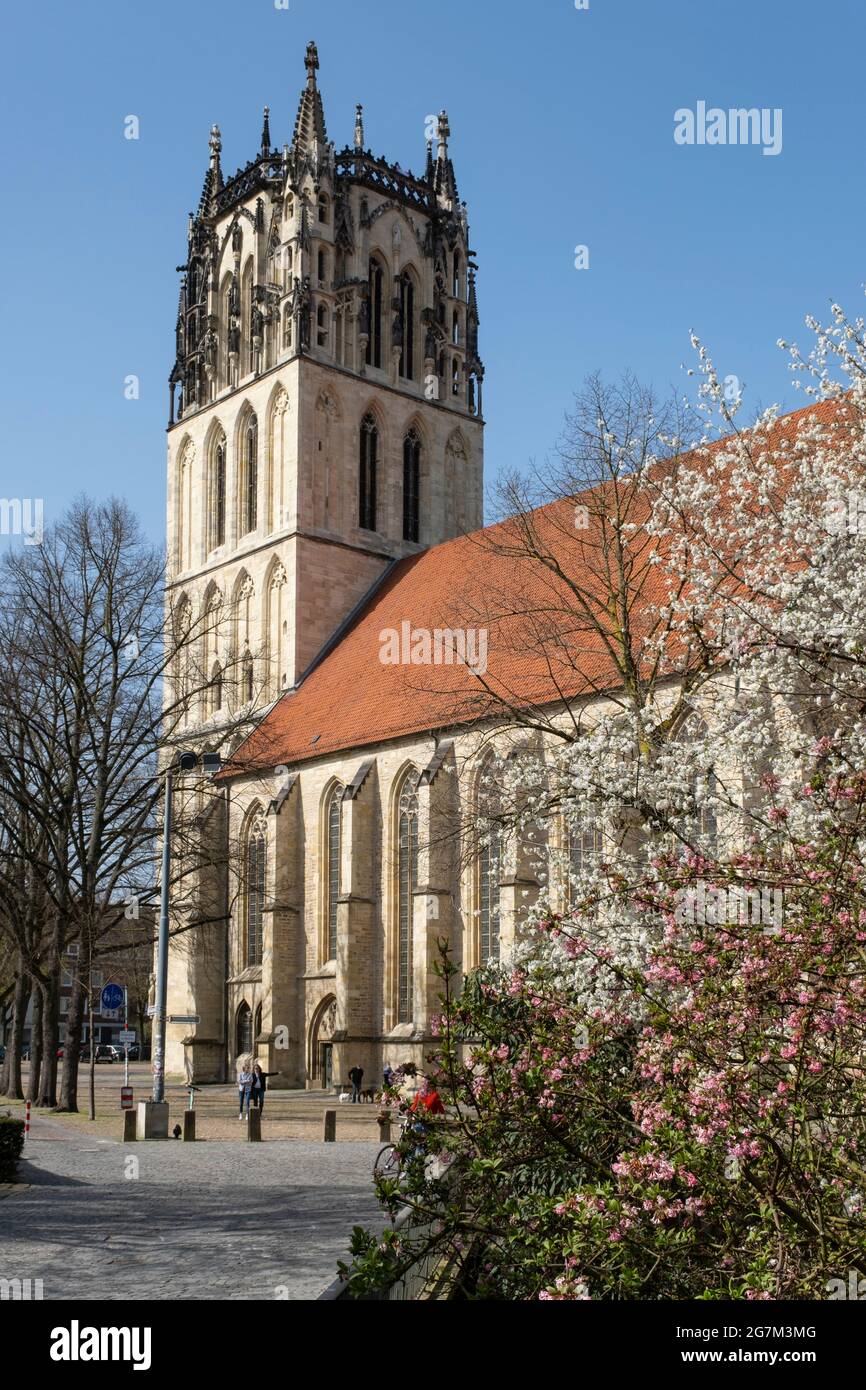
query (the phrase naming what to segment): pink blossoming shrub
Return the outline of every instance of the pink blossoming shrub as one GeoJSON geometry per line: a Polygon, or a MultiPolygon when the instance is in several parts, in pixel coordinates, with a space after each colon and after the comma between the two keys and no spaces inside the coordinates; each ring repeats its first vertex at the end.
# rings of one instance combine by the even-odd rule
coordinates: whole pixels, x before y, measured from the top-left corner
{"type": "MultiPolygon", "coordinates": [[[[641,968],[624,968],[596,953],[582,936],[579,921],[551,915],[539,929],[571,943],[570,958],[608,977],[610,1004],[588,1010],[550,963],[528,960],[506,972],[473,974],[454,997],[455,968],[445,954],[440,1046],[431,1058],[450,1117],[425,1139],[425,1153],[439,1156],[382,1192],[393,1213],[408,1204],[412,1215],[379,1273],[392,1277],[425,1252],[447,1267],[453,1296],[501,1299],[825,1298],[828,1281],[852,1268],[866,1274],[866,1230],[862,1199],[866,1153],[866,884],[857,835],[832,832],[819,848],[789,845],[772,859],[754,852],[714,872],[719,887],[738,883],[784,885],[785,910],[780,925],[683,923],[676,919],[684,888],[710,879],[706,860],[659,859],[631,904],[655,929],[658,941],[641,968]]],[[[362,1288],[371,1275],[367,1241],[359,1232],[352,1286],[362,1288]]],[[[862,797],[864,779],[847,779],[846,787],[862,797]]]]}

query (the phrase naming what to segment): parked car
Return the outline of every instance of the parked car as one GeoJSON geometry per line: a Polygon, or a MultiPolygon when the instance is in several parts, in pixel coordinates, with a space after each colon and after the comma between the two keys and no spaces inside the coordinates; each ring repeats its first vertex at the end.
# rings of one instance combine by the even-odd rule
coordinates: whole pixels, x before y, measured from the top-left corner
{"type": "Polygon", "coordinates": [[[111,1063],[121,1060],[122,1055],[116,1046],[108,1044],[97,1045],[96,1054],[96,1063],[104,1062],[111,1063]]]}
{"type": "MultiPolygon", "coordinates": [[[[140,1060],[140,1045],[137,1043],[131,1043],[128,1047],[128,1054],[130,1062],[140,1060]]],[[[122,1056],[124,1053],[124,1048],[120,1049],[122,1056]]]]}

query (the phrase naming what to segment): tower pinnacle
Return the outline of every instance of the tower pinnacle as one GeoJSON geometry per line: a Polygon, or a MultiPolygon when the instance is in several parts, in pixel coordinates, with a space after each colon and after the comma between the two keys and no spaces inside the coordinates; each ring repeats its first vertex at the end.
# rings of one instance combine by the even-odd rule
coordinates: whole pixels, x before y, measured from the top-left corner
{"type": "Polygon", "coordinates": [[[444,108],[439,114],[437,131],[438,139],[438,157],[440,161],[446,160],[448,155],[448,147],[447,142],[451,132],[447,112],[444,108]]]}
{"type": "Polygon", "coordinates": [[[301,95],[294,131],[293,143],[296,150],[301,149],[308,151],[327,145],[327,138],[322,100],[316,84],[316,73],[319,67],[319,62],[317,48],[315,42],[310,42],[307,47],[305,61],[307,73],[307,83],[301,95]]]}
{"type": "Polygon", "coordinates": [[[305,60],[305,64],[307,72],[307,86],[309,90],[316,90],[316,72],[319,68],[319,63],[317,47],[314,41],[310,41],[307,46],[305,60]]]}

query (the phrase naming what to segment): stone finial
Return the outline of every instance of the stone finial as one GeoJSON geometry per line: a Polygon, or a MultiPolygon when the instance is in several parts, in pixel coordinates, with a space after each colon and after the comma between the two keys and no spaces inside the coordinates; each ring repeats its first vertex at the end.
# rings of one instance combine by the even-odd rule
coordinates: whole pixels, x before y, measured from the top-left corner
{"type": "Polygon", "coordinates": [[[315,89],[316,85],[316,72],[320,67],[316,43],[312,41],[307,46],[305,60],[305,64],[307,72],[307,84],[310,89],[315,89]]]}
{"type": "Polygon", "coordinates": [[[438,125],[437,129],[438,141],[438,158],[443,161],[447,158],[448,150],[447,142],[451,132],[447,113],[443,108],[438,115],[438,125]]]}
{"type": "Polygon", "coordinates": [[[262,153],[266,155],[270,153],[271,143],[269,123],[269,116],[270,108],[266,105],[263,112],[263,125],[261,141],[261,147],[262,153]]]}
{"type": "Polygon", "coordinates": [[[355,117],[354,140],[354,147],[357,152],[363,151],[364,147],[363,107],[360,103],[356,105],[355,117]]]}

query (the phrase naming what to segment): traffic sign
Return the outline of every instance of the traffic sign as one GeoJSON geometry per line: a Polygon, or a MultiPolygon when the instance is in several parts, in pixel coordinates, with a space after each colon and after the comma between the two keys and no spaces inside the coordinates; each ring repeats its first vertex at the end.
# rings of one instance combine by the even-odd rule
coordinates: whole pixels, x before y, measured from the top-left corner
{"type": "Polygon", "coordinates": [[[121,1109],[129,1109],[133,1108],[133,1088],[130,1086],[121,1086],[121,1109]]]}
{"type": "Polygon", "coordinates": [[[124,1029],[119,1031],[119,1041],[121,1045],[133,1043],[136,1041],[136,1030],[124,1029]]]}
{"type": "Polygon", "coordinates": [[[111,1011],[121,1008],[124,998],[124,992],[122,987],[118,984],[111,983],[104,986],[101,996],[101,1003],[103,1009],[111,1011]]]}
{"type": "Polygon", "coordinates": [[[146,1009],[146,1015],[149,1017],[154,1017],[156,1013],[156,1006],[152,1004],[149,1004],[146,1009]]]}

